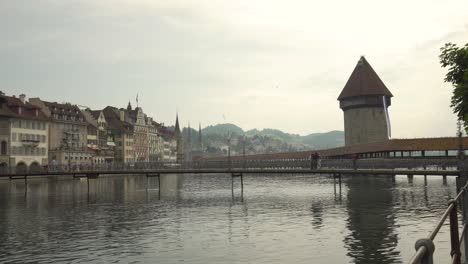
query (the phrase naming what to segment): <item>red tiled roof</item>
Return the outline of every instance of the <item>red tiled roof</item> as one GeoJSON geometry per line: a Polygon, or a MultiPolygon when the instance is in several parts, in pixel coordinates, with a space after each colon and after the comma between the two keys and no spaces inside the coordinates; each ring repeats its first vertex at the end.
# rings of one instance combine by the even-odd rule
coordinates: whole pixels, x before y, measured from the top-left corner
{"type": "Polygon", "coordinates": [[[49,118],[42,112],[40,108],[27,102],[23,103],[19,98],[7,96],[0,96],[0,116],[12,117],[24,119],[39,120],[45,121],[49,121],[49,118]],[[21,113],[20,115],[19,108],[21,108],[21,113]]]}
{"type": "Polygon", "coordinates": [[[351,75],[343,89],[338,98],[340,100],[351,97],[367,95],[377,95],[393,97],[392,93],[388,89],[380,78],[367,61],[364,57],[361,57],[353,71],[351,75]]]}
{"type": "MultiPolygon", "coordinates": [[[[103,109],[103,112],[107,123],[110,129],[114,131],[114,132],[125,133],[133,133],[133,125],[130,123],[125,121],[121,121],[120,118],[120,110],[116,108],[111,106],[107,106],[107,107],[103,109]]],[[[125,112],[126,110],[121,109],[125,112]]]]}

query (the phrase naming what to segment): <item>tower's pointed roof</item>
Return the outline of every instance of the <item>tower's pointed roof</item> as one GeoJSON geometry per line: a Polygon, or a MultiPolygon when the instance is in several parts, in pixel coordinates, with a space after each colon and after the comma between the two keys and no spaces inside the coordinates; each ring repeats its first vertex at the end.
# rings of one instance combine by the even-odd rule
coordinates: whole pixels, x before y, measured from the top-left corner
{"type": "Polygon", "coordinates": [[[178,117],[178,113],[176,113],[176,118],[174,132],[176,136],[179,136],[180,134],[180,129],[178,117]]]}
{"type": "Polygon", "coordinates": [[[338,100],[356,96],[369,95],[377,95],[393,97],[392,93],[388,89],[383,82],[364,57],[362,55],[352,73],[345,86],[339,95],[338,100]]]}

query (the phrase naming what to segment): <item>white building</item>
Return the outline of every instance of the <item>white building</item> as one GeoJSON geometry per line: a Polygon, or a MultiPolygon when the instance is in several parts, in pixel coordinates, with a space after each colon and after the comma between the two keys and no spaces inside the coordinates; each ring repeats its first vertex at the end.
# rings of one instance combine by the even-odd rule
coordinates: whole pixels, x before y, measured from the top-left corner
{"type": "Polygon", "coordinates": [[[34,170],[40,167],[48,164],[48,142],[49,124],[48,119],[42,111],[38,107],[26,102],[26,96],[22,94],[19,98],[6,96],[0,96],[0,148],[0,167],[7,167],[5,166],[16,167],[20,170],[34,170]]]}

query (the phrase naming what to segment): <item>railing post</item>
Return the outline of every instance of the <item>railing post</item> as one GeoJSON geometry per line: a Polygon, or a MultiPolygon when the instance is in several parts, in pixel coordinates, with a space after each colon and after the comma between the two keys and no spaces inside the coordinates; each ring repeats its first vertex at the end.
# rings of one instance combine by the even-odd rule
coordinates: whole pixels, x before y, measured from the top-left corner
{"type": "Polygon", "coordinates": [[[435,246],[432,240],[425,238],[427,239],[420,239],[416,242],[415,247],[416,251],[418,251],[421,247],[425,247],[425,252],[422,258],[420,263],[423,264],[433,264],[433,254],[435,250],[435,246]]]}
{"type": "MultiPolygon", "coordinates": [[[[464,187],[463,192],[462,210],[463,218],[463,224],[465,227],[468,223],[468,196],[467,191],[464,187]]],[[[463,240],[464,248],[464,263],[468,263],[468,229],[466,228],[464,228],[463,240]]],[[[464,178],[464,182],[466,183],[466,178],[464,178]]]]}
{"type": "Polygon", "coordinates": [[[455,259],[452,263],[456,264],[460,264],[461,256],[460,248],[459,233],[458,226],[457,207],[457,203],[455,200],[451,200],[448,205],[453,204],[452,211],[451,209],[449,217],[450,227],[451,251],[450,254],[453,260],[455,254],[455,259]]]}
{"type": "MultiPolygon", "coordinates": [[[[467,165],[465,160],[461,161],[459,161],[459,163],[460,177],[456,178],[459,179],[459,184],[464,184],[460,186],[465,186],[467,182],[468,176],[468,170],[467,165]]],[[[465,227],[468,223],[468,197],[467,190],[464,188],[462,189],[463,193],[462,209],[463,219],[463,223],[465,227]]],[[[464,227],[464,235],[463,233],[464,241],[463,240],[464,247],[464,263],[468,263],[468,229],[464,227]]]]}

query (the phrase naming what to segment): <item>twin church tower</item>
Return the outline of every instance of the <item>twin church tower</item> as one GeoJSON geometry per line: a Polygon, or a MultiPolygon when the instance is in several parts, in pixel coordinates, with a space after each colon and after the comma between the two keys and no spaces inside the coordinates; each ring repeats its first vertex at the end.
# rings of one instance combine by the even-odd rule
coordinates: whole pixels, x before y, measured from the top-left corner
{"type": "Polygon", "coordinates": [[[346,84],[339,96],[340,107],[344,113],[345,146],[367,143],[386,141],[391,137],[391,130],[388,112],[388,108],[391,104],[391,100],[392,94],[379,77],[364,57],[361,57],[358,62],[346,84]]]}

